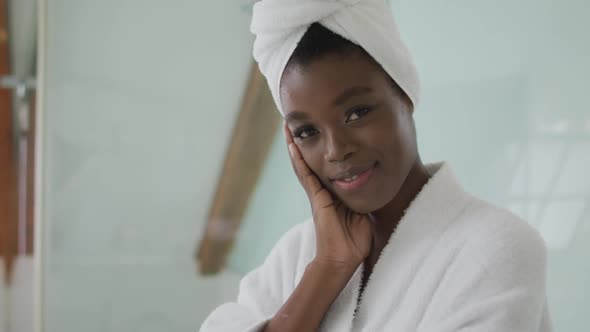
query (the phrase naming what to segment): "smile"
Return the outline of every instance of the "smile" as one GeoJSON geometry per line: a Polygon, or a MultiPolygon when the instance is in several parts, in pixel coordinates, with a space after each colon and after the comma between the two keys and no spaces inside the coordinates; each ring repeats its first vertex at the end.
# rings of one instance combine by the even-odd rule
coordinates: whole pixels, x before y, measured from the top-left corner
{"type": "Polygon", "coordinates": [[[335,185],[339,188],[343,190],[348,191],[356,190],[360,188],[366,184],[370,179],[373,173],[374,167],[376,165],[373,165],[367,169],[360,171],[350,173],[337,179],[332,180],[335,185]]]}

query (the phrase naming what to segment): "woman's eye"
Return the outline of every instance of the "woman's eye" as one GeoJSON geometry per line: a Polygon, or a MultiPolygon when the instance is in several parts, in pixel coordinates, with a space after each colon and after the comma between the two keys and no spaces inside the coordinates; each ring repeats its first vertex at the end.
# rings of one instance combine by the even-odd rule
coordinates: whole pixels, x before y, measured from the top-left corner
{"type": "Polygon", "coordinates": [[[370,111],[368,108],[364,107],[362,108],[358,108],[353,110],[348,113],[346,120],[346,122],[349,122],[357,120],[365,115],[370,111]]]}
{"type": "Polygon", "coordinates": [[[311,137],[317,134],[318,132],[315,128],[309,127],[305,127],[297,130],[296,131],[294,135],[296,138],[303,139],[311,137]]]}

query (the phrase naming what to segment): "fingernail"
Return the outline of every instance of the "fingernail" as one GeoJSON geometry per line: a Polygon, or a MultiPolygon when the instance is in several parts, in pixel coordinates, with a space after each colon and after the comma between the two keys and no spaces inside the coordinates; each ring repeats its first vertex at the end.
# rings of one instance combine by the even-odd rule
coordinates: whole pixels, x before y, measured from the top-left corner
{"type": "Polygon", "coordinates": [[[290,143],[288,147],[291,157],[294,158],[294,148],[293,143],[290,143]]]}

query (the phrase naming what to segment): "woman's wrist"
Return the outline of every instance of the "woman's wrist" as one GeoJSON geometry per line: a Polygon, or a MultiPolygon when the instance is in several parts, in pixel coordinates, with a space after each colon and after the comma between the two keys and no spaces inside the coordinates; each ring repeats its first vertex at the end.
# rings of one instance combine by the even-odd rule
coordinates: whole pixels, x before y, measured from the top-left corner
{"type": "Polygon", "coordinates": [[[354,264],[342,264],[320,259],[315,259],[308,264],[301,280],[287,301],[268,323],[264,330],[266,332],[315,331],[319,326],[322,319],[334,301],[348,282],[355,271],[354,264]]]}
{"type": "Polygon", "coordinates": [[[327,278],[333,282],[337,280],[341,280],[345,285],[361,264],[352,262],[348,263],[340,262],[336,262],[315,257],[316,258],[309,263],[306,270],[313,270],[312,274],[316,276],[321,279],[327,278]]]}

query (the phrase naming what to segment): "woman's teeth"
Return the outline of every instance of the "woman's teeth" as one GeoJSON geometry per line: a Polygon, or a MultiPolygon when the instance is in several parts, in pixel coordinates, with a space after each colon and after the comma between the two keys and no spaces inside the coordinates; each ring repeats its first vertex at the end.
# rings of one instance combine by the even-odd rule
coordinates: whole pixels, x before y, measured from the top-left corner
{"type": "Polygon", "coordinates": [[[358,177],[358,175],[354,175],[354,176],[347,178],[342,179],[342,181],[349,182],[356,180],[358,177]]]}
{"type": "Polygon", "coordinates": [[[358,189],[364,186],[370,179],[372,175],[374,167],[372,167],[360,173],[343,178],[334,181],[335,185],[341,189],[347,191],[353,191],[358,189]]]}

